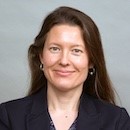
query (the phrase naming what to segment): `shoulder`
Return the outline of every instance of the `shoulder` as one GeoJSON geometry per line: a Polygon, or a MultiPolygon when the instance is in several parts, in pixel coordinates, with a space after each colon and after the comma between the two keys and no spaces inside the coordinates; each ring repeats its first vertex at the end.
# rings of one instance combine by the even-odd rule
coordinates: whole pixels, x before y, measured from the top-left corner
{"type": "Polygon", "coordinates": [[[109,103],[105,101],[100,100],[87,95],[85,98],[87,99],[87,97],[90,101],[91,99],[91,101],[95,107],[97,111],[97,112],[102,113],[108,115],[117,115],[115,114],[120,115],[118,114],[123,112],[124,114],[126,112],[127,114],[128,116],[128,113],[126,111],[126,109],[116,105],[109,103]]]}
{"type": "MultiPolygon", "coordinates": [[[[112,126],[112,124],[116,126],[118,128],[122,128],[122,130],[124,126],[125,128],[123,129],[128,128],[130,128],[130,118],[128,113],[125,108],[120,107],[104,101],[99,100],[87,95],[86,97],[85,97],[88,102],[91,102],[89,103],[93,105],[89,105],[97,112],[95,113],[99,113],[101,118],[100,117],[102,124],[102,125],[106,125],[107,124],[108,126],[109,122],[112,126]]],[[[90,107],[89,108],[90,110],[90,107]]]]}
{"type": "Polygon", "coordinates": [[[40,90],[38,92],[30,96],[27,96],[23,98],[10,101],[0,104],[0,130],[6,129],[12,127],[16,129],[22,130],[25,129],[26,125],[25,123],[29,117],[33,116],[33,115],[38,113],[43,112],[46,105],[44,101],[43,100],[45,96],[43,96],[43,92],[44,91],[40,90]],[[43,105],[44,103],[45,105],[43,105]]]}
{"type": "Polygon", "coordinates": [[[15,111],[13,110],[17,111],[20,111],[24,109],[22,108],[26,108],[29,104],[30,105],[32,101],[32,96],[28,96],[23,98],[13,100],[6,102],[2,103],[0,106],[0,110],[3,109],[4,109],[11,111],[15,111]]]}
{"type": "Polygon", "coordinates": [[[125,108],[115,105],[111,103],[108,103],[108,102],[97,99],[93,99],[95,98],[92,99],[95,105],[95,106],[98,111],[108,115],[108,114],[113,115],[117,115],[115,114],[119,115],[119,112],[121,115],[122,112],[126,112],[125,108]]]}
{"type": "Polygon", "coordinates": [[[42,96],[43,91],[41,90],[40,90],[38,92],[29,96],[26,96],[22,98],[17,99],[2,103],[1,105],[0,103],[0,111],[2,109],[6,109],[7,111],[14,112],[19,112],[20,110],[20,114],[22,111],[29,111],[27,110],[31,109],[32,106],[35,100],[36,101],[37,100],[38,101],[44,97],[42,97],[43,95],[42,96]]]}
{"type": "Polygon", "coordinates": [[[10,123],[10,121],[19,121],[25,118],[25,116],[31,111],[28,109],[31,109],[32,100],[32,96],[28,96],[20,99],[10,101],[0,104],[0,128],[2,127],[4,129],[3,127],[9,127],[10,123]],[[3,124],[5,125],[2,125],[3,124]]]}

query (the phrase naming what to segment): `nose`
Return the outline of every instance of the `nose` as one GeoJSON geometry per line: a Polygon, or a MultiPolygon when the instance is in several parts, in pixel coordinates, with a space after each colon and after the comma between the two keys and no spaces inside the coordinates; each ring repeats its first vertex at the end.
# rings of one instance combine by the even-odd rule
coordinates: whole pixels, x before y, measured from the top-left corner
{"type": "Polygon", "coordinates": [[[60,65],[65,66],[69,65],[69,53],[67,51],[63,51],[65,52],[62,52],[60,59],[60,65]]]}

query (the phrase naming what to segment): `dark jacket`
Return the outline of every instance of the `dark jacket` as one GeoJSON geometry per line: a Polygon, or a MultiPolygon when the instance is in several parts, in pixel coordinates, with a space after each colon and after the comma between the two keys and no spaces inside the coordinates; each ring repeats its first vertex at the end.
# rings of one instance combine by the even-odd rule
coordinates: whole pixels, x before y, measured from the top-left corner
{"type": "MultiPolygon", "coordinates": [[[[36,94],[20,99],[1,104],[0,107],[0,130],[49,130],[50,122],[47,106],[46,93],[46,91],[42,90],[36,94]]],[[[126,109],[120,108],[118,107],[108,103],[103,102],[93,98],[92,97],[85,94],[81,95],[81,100],[79,109],[79,113],[77,123],[77,130],[130,130],[130,118],[125,110],[126,109]]]]}

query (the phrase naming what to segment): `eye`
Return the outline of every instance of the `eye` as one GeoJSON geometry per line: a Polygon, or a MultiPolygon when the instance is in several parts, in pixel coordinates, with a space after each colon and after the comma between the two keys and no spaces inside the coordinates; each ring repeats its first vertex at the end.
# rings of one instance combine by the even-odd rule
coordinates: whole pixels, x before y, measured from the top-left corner
{"type": "Polygon", "coordinates": [[[79,55],[84,52],[80,49],[73,49],[72,52],[74,55],[79,55]]]}
{"type": "Polygon", "coordinates": [[[52,53],[56,53],[60,51],[60,48],[56,47],[50,47],[49,49],[52,53]]]}

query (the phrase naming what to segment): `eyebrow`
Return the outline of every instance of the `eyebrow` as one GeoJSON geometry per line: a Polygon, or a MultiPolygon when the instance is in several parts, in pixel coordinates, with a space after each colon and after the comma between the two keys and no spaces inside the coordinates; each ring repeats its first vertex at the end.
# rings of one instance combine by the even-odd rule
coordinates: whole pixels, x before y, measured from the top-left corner
{"type": "MultiPolygon", "coordinates": [[[[85,46],[84,45],[76,44],[72,43],[71,47],[80,47],[85,48],[85,46]]],[[[61,44],[55,42],[51,42],[48,44],[52,45],[61,46],[61,44]]]]}
{"type": "Polygon", "coordinates": [[[77,44],[71,46],[74,47],[81,47],[85,48],[85,46],[77,44]]]}

